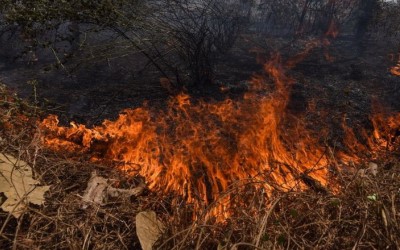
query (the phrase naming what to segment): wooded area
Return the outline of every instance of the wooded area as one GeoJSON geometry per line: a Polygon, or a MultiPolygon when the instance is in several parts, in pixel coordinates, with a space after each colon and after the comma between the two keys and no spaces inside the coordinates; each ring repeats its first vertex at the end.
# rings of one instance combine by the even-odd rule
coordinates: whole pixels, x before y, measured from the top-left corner
{"type": "Polygon", "coordinates": [[[140,59],[141,63],[130,70],[134,72],[143,70],[150,65],[156,68],[160,76],[166,79],[171,88],[179,90],[186,85],[190,88],[205,88],[215,82],[215,67],[232,48],[240,35],[247,34],[269,37],[286,37],[292,46],[300,39],[306,37],[319,37],[326,33],[333,23],[343,34],[353,37],[357,50],[362,54],[366,34],[387,39],[397,39],[399,34],[399,5],[394,2],[382,2],[378,0],[356,1],[345,0],[319,1],[312,0],[298,1],[287,0],[265,1],[238,0],[224,1],[209,0],[205,1],[188,0],[130,1],[125,0],[105,1],[60,1],[43,0],[18,2],[4,0],[0,6],[2,14],[1,36],[2,46],[10,48],[9,57],[33,63],[37,61],[51,61],[51,68],[63,68],[66,74],[71,74],[84,63],[89,64],[101,61],[105,62],[117,58],[138,54],[143,57],[132,56],[131,60],[140,59]]]}

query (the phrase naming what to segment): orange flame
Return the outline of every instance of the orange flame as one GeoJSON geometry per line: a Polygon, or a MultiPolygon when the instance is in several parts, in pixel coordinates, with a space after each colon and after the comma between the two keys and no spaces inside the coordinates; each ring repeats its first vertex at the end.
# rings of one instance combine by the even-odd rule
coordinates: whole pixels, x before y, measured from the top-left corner
{"type": "MultiPolygon", "coordinates": [[[[144,176],[151,190],[166,193],[174,193],[184,198],[198,209],[202,208],[219,200],[220,204],[211,213],[221,219],[229,215],[229,196],[222,196],[232,185],[250,180],[259,182],[268,195],[273,189],[288,190],[301,190],[310,186],[309,180],[324,188],[330,183],[328,167],[330,160],[314,135],[305,128],[305,123],[301,117],[296,117],[287,111],[291,87],[294,82],[284,71],[292,66],[291,62],[281,63],[281,56],[277,55],[264,65],[265,70],[274,80],[274,91],[268,91],[265,77],[254,77],[251,82],[250,90],[239,100],[228,99],[223,101],[196,101],[186,94],[180,94],[170,99],[167,107],[161,110],[147,108],[125,109],[115,121],[105,120],[102,125],[90,128],[72,123],[70,127],[59,127],[57,116],[49,116],[39,125],[44,133],[43,140],[44,144],[53,149],[90,154],[95,161],[111,161],[117,164],[120,169],[144,176]]],[[[366,148],[347,125],[344,118],[343,126],[350,151],[345,154],[349,159],[356,158],[355,153],[366,148]]],[[[380,126],[388,120],[382,116],[377,116],[374,120],[376,137],[382,138],[380,126]]],[[[389,119],[389,127],[393,130],[400,127],[400,114],[389,119]]],[[[371,145],[375,142],[369,136],[365,135],[371,145]]]]}
{"type": "Polygon", "coordinates": [[[400,113],[394,114],[384,109],[384,107],[376,100],[374,100],[372,105],[374,114],[371,119],[374,129],[373,133],[373,137],[377,144],[388,149],[392,150],[396,150],[395,146],[396,142],[400,142],[400,113]]]}
{"type": "Polygon", "coordinates": [[[399,55],[397,56],[399,56],[397,64],[390,69],[390,71],[393,75],[398,76],[400,76],[400,52],[399,55]]]}

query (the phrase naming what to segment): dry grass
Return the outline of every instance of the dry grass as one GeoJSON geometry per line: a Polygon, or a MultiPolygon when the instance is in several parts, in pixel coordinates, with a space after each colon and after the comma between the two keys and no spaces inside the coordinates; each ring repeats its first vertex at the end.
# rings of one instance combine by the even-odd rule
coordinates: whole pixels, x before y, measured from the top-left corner
{"type": "Polygon", "coordinates": [[[12,95],[2,86],[0,90],[0,100],[1,153],[9,153],[30,163],[35,173],[35,179],[39,180],[44,185],[51,185],[51,189],[46,195],[46,204],[42,207],[29,206],[24,213],[18,220],[0,211],[0,249],[73,249],[80,248],[113,249],[118,246],[122,248],[138,248],[138,241],[135,235],[134,220],[135,211],[139,203],[122,200],[112,200],[103,207],[96,207],[85,210],[81,209],[81,197],[91,173],[95,168],[101,174],[117,180],[123,185],[133,185],[134,183],[110,168],[91,165],[86,159],[69,159],[64,155],[58,155],[46,152],[41,148],[35,124],[37,117],[36,108],[12,95]]]}
{"type": "MultiPolygon", "coordinates": [[[[181,222],[173,220],[169,227],[168,237],[164,238],[162,245],[167,249],[221,249],[353,249],[365,248],[372,249],[400,249],[400,209],[400,163],[397,157],[393,155],[381,159],[379,166],[381,166],[380,172],[375,176],[371,175],[363,177],[353,173],[343,174],[342,179],[342,190],[337,194],[321,194],[314,191],[277,193],[261,208],[255,198],[252,202],[243,204],[224,225],[217,225],[198,221],[183,228],[181,222]],[[260,208],[255,212],[255,207],[260,208]]],[[[241,190],[238,194],[242,198],[246,190],[241,190]]],[[[185,213],[185,209],[181,209],[178,213],[185,213]]],[[[257,198],[262,199],[260,193],[257,198]]]]}
{"type": "Polygon", "coordinates": [[[13,218],[0,210],[0,249],[141,249],[135,231],[135,216],[138,212],[150,209],[156,211],[161,220],[165,223],[166,229],[157,246],[161,249],[296,249],[300,248],[333,249],[400,249],[400,167],[399,152],[381,152],[375,161],[379,167],[378,175],[359,176],[356,171],[341,172],[337,178],[341,191],[335,194],[310,190],[302,192],[276,192],[268,199],[262,192],[255,189],[256,183],[249,183],[233,188],[229,194],[234,204],[231,217],[222,224],[204,218],[204,211],[200,211],[197,220],[192,220],[194,212],[191,206],[173,195],[167,197],[149,192],[138,198],[109,200],[105,206],[92,206],[85,210],[81,208],[81,196],[94,169],[101,175],[114,180],[119,187],[132,187],[138,184],[137,178],[129,178],[110,167],[92,164],[86,158],[74,158],[60,153],[48,152],[40,146],[34,121],[37,117],[36,108],[11,95],[3,86],[0,93],[0,126],[1,148],[0,153],[7,152],[30,163],[34,170],[36,179],[45,185],[51,185],[51,190],[47,193],[45,205],[41,207],[29,206],[19,219],[13,218]]]}

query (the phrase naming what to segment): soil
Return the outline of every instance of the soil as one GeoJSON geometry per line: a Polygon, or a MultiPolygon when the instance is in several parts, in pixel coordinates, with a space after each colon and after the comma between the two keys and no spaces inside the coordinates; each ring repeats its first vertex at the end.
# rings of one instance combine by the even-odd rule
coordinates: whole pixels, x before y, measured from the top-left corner
{"type": "MultiPolygon", "coordinates": [[[[21,96],[45,101],[47,108],[52,109],[66,120],[74,120],[91,124],[97,123],[106,118],[113,118],[121,109],[139,107],[146,101],[152,104],[160,104],[168,98],[169,94],[167,90],[161,86],[159,80],[160,74],[153,68],[149,66],[142,68],[146,59],[137,54],[85,64],[68,73],[62,67],[58,68],[52,67],[52,60],[51,55],[43,55],[43,60],[28,62],[28,58],[16,59],[0,50],[0,80],[10,87],[15,89],[21,96]],[[35,98],[33,87],[26,82],[37,80],[35,98]]],[[[362,44],[366,51],[359,52],[358,45],[351,35],[341,35],[328,47],[314,49],[309,55],[292,70],[295,76],[300,78],[299,83],[305,79],[312,81],[315,88],[326,88],[341,89],[353,87],[363,89],[382,98],[392,109],[399,110],[399,78],[390,75],[388,70],[395,62],[389,60],[389,54],[395,52],[395,47],[379,40],[371,39],[362,44]],[[328,53],[335,58],[333,62],[324,60],[323,54],[328,53]]],[[[304,50],[303,46],[307,39],[295,42],[286,39],[268,38],[247,34],[239,38],[234,48],[226,55],[222,57],[216,69],[216,83],[227,85],[238,85],[242,82],[248,80],[253,74],[262,72],[262,65],[256,60],[261,58],[266,59],[273,51],[279,51],[284,58],[288,58],[304,50]]],[[[78,54],[63,65],[69,69],[76,66],[82,58],[78,54]]],[[[306,93],[313,92],[305,87],[306,93]]],[[[332,93],[332,89],[326,90],[332,93]]]]}

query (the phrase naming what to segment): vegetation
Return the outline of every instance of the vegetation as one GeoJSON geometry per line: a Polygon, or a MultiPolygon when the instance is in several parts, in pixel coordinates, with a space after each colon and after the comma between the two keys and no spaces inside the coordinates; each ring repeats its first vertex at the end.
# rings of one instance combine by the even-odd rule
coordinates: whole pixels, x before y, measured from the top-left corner
{"type": "MultiPolygon", "coordinates": [[[[362,248],[385,249],[400,249],[400,120],[400,93],[398,73],[400,66],[399,40],[400,30],[400,1],[366,0],[131,0],[1,0],[0,5],[0,72],[12,62],[37,71],[28,83],[31,100],[22,99],[14,91],[17,87],[4,85],[8,76],[0,75],[0,175],[2,159],[7,155],[29,164],[33,174],[31,181],[50,188],[45,194],[45,205],[26,204],[18,218],[0,208],[0,249],[140,249],[135,216],[142,211],[154,211],[164,227],[154,249],[357,249],[362,248]],[[188,128],[189,137],[208,135],[211,128],[226,139],[228,149],[237,150],[229,129],[215,129],[214,124],[224,126],[225,120],[218,117],[220,97],[229,109],[236,111],[239,105],[235,101],[251,98],[252,104],[275,93],[276,101],[287,95],[280,105],[287,117],[283,118],[272,108],[270,113],[282,120],[283,132],[277,136],[289,150],[311,151],[299,143],[290,145],[292,132],[299,134],[300,126],[310,133],[298,137],[314,137],[325,151],[319,160],[328,158],[326,187],[308,176],[309,170],[293,174],[295,186],[303,188],[286,190],[278,187],[268,194],[259,184],[276,178],[270,173],[262,173],[264,177],[229,183],[220,196],[205,203],[198,209],[184,197],[147,189],[136,197],[119,196],[110,198],[101,205],[82,206],[82,197],[93,172],[108,181],[107,185],[115,190],[126,190],[144,186],[143,176],[129,175],[114,166],[119,164],[115,160],[92,161],[107,150],[108,134],[98,141],[95,131],[89,148],[82,154],[51,150],[44,146],[40,121],[56,110],[69,118],[74,109],[57,110],[50,101],[40,96],[44,88],[66,93],[67,102],[82,106],[88,116],[95,116],[95,108],[101,107],[97,119],[112,105],[117,112],[121,110],[115,100],[120,99],[143,115],[138,122],[164,120],[167,125],[148,129],[156,136],[173,132],[175,139],[181,135],[174,128],[188,128]],[[134,72],[135,78],[128,83],[146,91],[127,95],[128,85],[104,87],[91,78],[86,79],[87,83],[103,91],[87,94],[86,89],[74,86],[80,97],[106,95],[110,88],[119,88],[105,105],[79,104],[60,82],[92,67],[101,79],[104,66],[112,68],[114,62],[116,68],[134,72]],[[368,141],[367,133],[374,133],[370,119],[375,109],[384,114],[394,111],[398,114],[387,121],[382,118],[383,141],[368,141]],[[225,195],[230,197],[230,216],[224,221],[209,215],[225,195]],[[187,124],[176,124],[173,116],[188,120],[192,112],[195,121],[208,116],[212,121],[204,121],[205,132],[192,131],[187,124]],[[283,55],[274,57],[272,69],[267,70],[252,61],[263,64],[268,56],[277,52],[283,55]],[[38,80],[40,74],[55,75],[49,82],[58,88],[51,88],[38,80]],[[289,83],[276,92],[272,74],[289,83]],[[356,162],[345,158],[348,151],[359,155],[356,162]],[[196,110],[208,105],[212,107],[206,116],[196,110]],[[159,117],[171,102],[170,117],[159,117]],[[275,72],[283,65],[287,71],[285,76],[275,72]],[[163,101],[156,100],[155,93],[162,92],[163,101]],[[254,85],[250,96],[249,91],[251,77],[254,85]],[[294,58],[293,62],[284,63],[286,58],[294,58]],[[245,74],[246,82],[236,76],[245,74]],[[243,55],[251,58],[240,63],[243,55]],[[382,106],[371,104],[377,102],[379,96],[382,106]],[[342,160],[336,152],[345,152],[342,160]],[[350,127],[352,133],[346,134],[344,130],[350,127]],[[334,39],[338,29],[340,38],[334,39]]],[[[210,185],[210,181],[201,182],[205,171],[189,169],[199,185],[210,185]]],[[[83,144],[84,133],[69,134],[69,140],[83,144]]],[[[164,146],[147,143],[145,151],[166,151],[164,146]]],[[[235,116],[229,113],[226,119],[248,120],[249,125],[252,121],[252,115],[235,116]]],[[[8,198],[0,191],[0,206],[8,198]]],[[[242,128],[233,122],[233,132],[242,128]]],[[[244,105],[244,112],[252,113],[251,109],[244,105]]],[[[132,143],[121,140],[114,144],[132,143]]],[[[70,125],[82,129],[77,122],[70,125]]],[[[191,163],[202,168],[201,162],[191,163]]],[[[173,144],[179,140],[167,140],[173,144]]]]}
{"type": "Polygon", "coordinates": [[[240,28],[243,23],[242,16],[250,12],[244,13],[241,6],[227,4],[220,1],[211,0],[205,1],[149,1],[145,3],[141,1],[128,1],[124,0],[95,2],[89,1],[47,1],[30,1],[18,4],[8,1],[2,3],[3,19],[6,23],[3,30],[6,34],[10,30],[18,32],[28,47],[30,53],[41,48],[49,49],[53,51],[59,65],[63,63],[71,53],[76,53],[78,49],[85,50],[85,42],[81,40],[83,34],[94,33],[96,37],[104,36],[114,40],[115,45],[121,39],[128,43],[129,50],[139,52],[166,78],[176,87],[182,87],[188,80],[196,87],[211,83],[215,63],[219,55],[227,51],[233,44],[240,28]],[[65,51],[60,48],[65,42],[69,43],[69,50],[65,51]]]}
{"type": "Polygon", "coordinates": [[[366,166],[361,165],[354,169],[340,172],[337,185],[341,188],[340,192],[321,193],[317,190],[282,192],[278,191],[266,201],[264,192],[252,192],[256,183],[230,189],[233,199],[246,200],[227,221],[220,223],[203,218],[192,221],[193,210],[190,206],[181,206],[168,196],[162,197],[154,193],[149,193],[131,200],[122,197],[110,200],[102,207],[92,206],[85,210],[81,208],[81,196],[93,170],[108,178],[118,180],[119,188],[134,186],[138,180],[124,175],[114,169],[91,163],[82,159],[75,159],[43,149],[35,136],[35,128],[28,126],[16,117],[34,113],[34,106],[16,98],[3,85],[0,95],[1,154],[10,153],[28,162],[33,168],[36,178],[44,185],[51,185],[51,189],[46,196],[46,205],[41,207],[32,205],[25,208],[22,216],[17,219],[11,217],[8,213],[0,212],[0,246],[4,249],[30,249],[34,248],[47,249],[61,248],[106,249],[114,248],[129,249],[139,249],[140,245],[135,232],[136,227],[134,217],[139,211],[155,210],[165,224],[165,230],[155,249],[284,249],[313,248],[327,249],[372,248],[382,248],[395,249],[400,247],[399,229],[400,191],[400,164],[397,152],[380,152],[381,157],[374,160],[379,165],[377,173],[365,171],[366,166]]]}
{"type": "Polygon", "coordinates": [[[24,56],[32,61],[49,59],[49,54],[55,57],[54,67],[63,69],[69,74],[82,65],[66,65],[73,55],[87,54],[89,64],[94,61],[93,52],[104,55],[101,60],[108,60],[110,53],[120,57],[125,54],[140,53],[146,58],[140,67],[154,66],[165,80],[164,85],[171,89],[208,89],[215,81],[215,67],[224,55],[229,52],[238,36],[252,30],[259,34],[298,37],[313,35],[319,36],[327,31],[332,23],[340,27],[341,31],[349,30],[355,32],[357,41],[362,41],[365,32],[373,26],[385,26],[380,31],[380,35],[387,34],[396,35],[398,4],[382,2],[377,0],[363,1],[321,1],[309,0],[297,2],[285,0],[263,1],[223,1],[209,0],[205,1],[185,0],[133,1],[124,0],[102,1],[54,1],[48,0],[15,2],[8,0],[0,4],[2,21],[1,32],[3,41],[17,37],[20,43],[20,56],[24,56]],[[96,52],[89,48],[99,46],[103,48],[96,52]]]}

